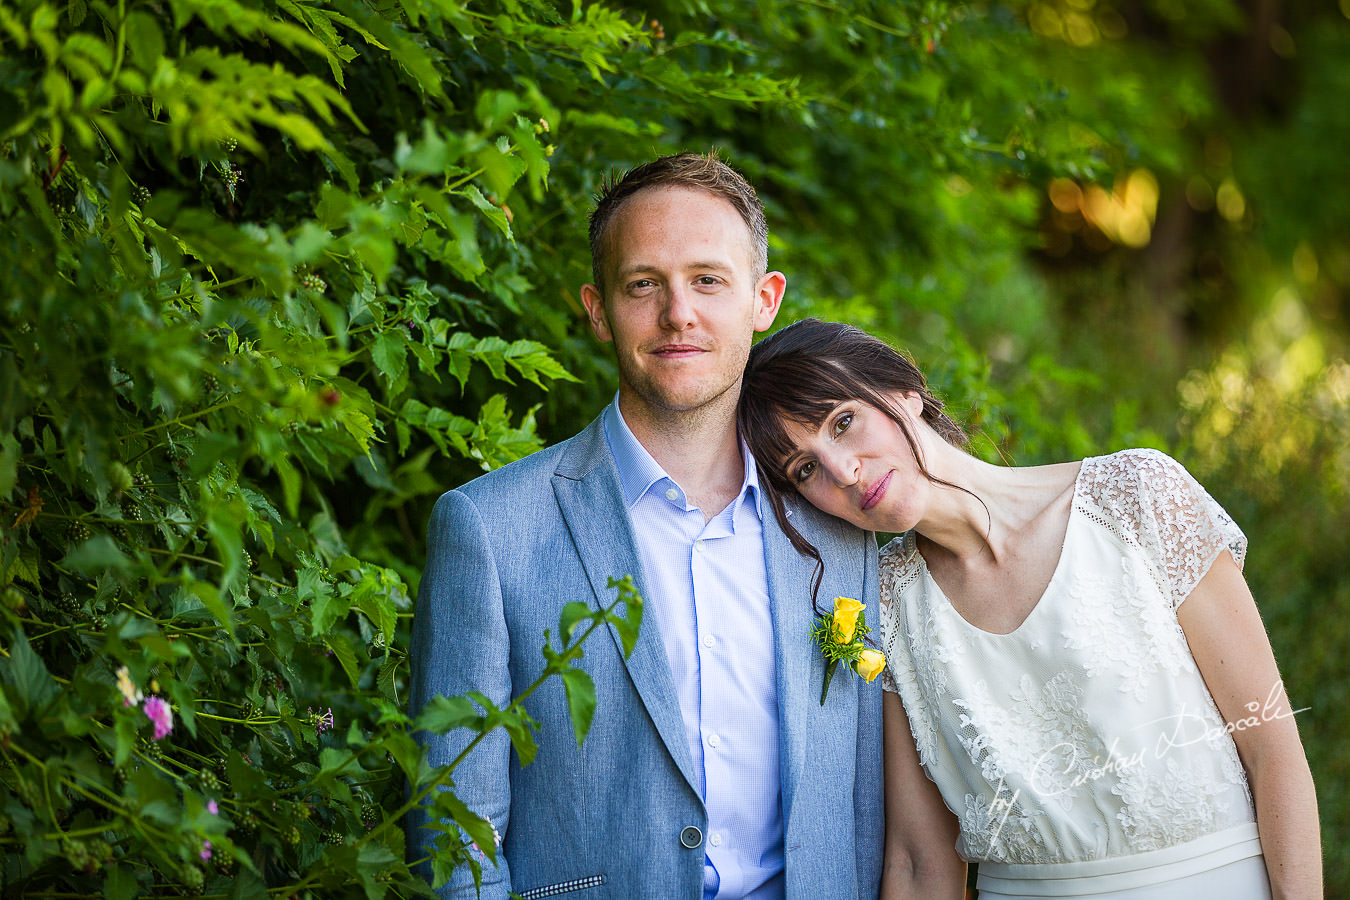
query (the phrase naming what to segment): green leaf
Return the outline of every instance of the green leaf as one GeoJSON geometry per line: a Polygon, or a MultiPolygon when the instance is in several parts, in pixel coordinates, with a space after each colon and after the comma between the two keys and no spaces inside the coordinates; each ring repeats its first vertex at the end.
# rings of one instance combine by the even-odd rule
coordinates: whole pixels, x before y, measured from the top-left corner
{"type": "Polygon", "coordinates": [[[574,632],[580,624],[594,615],[594,610],[585,602],[576,601],[566,604],[560,616],[559,632],[565,647],[569,645],[574,636],[574,632]]]}
{"type": "Polygon", "coordinates": [[[129,866],[118,864],[105,866],[103,884],[103,897],[107,900],[132,900],[139,894],[140,886],[135,876],[134,869],[129,866]]]}
{"type": "Polygon", "coordinates": [[[570,716],[578,746],[582,745],[588,732],[596,709],[596,698],[594,684],[587,672],[577,668],[568,668],[562,675],[568,703],[570,716]]]}
{"type": "Polygon", "coordinates": [[[438,695],[430,700],[423,706],[414,723],[414,730],[426,730],[436,734],[445,734],[457,728],[481,725],[484,717],[465,696],[447,697],[438,695]]]}
{"type": "Polygon", "coordinates": [[[131,51],[133,60],[145,71],[152,72],[165,54],[166,47],[162,31],[156,19],[148,13],[138,10],[131,10],[125,20],[125,31],[127,44],[131,51]]]}
{"type": "Polygon", "coordinates": [[[0,498],[8,498],[17,481],[17,464],[19,456],[19,443],[13,434],[5,434],[0,439],[0,498]]]}
{"type": "Polygon", "coordinates": [[[382,331],[371,348],[371,356],[378,370],[393,392],[395,385],[400,384],[407,378],[407,363],[406,358],[408,345],[407,334],[401,326],[393,326],[382,331]]]}
{"type": "Polygon", "coordinates": [[[342,634],[329,633],[323,639],[324,644],[332,651],[334,657],[347,675],[353,689],[359,688],[359,671],[355,652],[347,638],[342,634]]]}
{"type": "Polygon", "coordinates": [[[197,580],[192,580],[188,586],[189,591],[200,599],[203,604],[223,627],[232,639],[234,638],[233,608],[222,599],[215,585],[197,580]]]}
{"type": "Polygon", "coordinates": [[[133,567],[131,561],[108,535],[98,535],[87,541],[66,555],[61,564],[65,567],[96,576],[109,571],[124,575],[129,573],[133,567]]]}

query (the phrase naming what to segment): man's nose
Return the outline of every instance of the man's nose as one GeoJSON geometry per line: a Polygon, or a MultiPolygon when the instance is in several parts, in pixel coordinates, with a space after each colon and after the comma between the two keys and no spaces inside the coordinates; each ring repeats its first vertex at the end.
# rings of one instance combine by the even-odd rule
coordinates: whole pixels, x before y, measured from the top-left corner
{"type": "Polygon", "coordinates": [[[672,283],[668,289],[662,311],[661,325],[666,328],[677,331],[683,331],[693,326],[695,319],[695,311],[690,289],[687,285],[672,283]]]}

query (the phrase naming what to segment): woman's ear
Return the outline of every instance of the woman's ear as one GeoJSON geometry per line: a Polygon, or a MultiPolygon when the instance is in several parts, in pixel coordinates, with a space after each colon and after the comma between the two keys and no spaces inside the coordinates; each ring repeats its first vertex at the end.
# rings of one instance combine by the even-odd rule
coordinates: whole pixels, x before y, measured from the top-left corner
{"type": "Polygon", "coordinates": [[[892,402],[897,410],[907,412],[915,421],[921,421],[924,408],[924,399],[919,392],[913,390],[892,395],[892,402]]]}

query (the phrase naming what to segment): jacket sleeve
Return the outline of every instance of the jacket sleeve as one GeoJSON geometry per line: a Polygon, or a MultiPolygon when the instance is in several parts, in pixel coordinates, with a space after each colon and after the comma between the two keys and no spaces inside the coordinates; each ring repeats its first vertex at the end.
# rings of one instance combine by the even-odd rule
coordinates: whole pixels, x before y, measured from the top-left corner
{"type": "MultiPolygon", "coordinates": [[[[867,684],[859,682],[857,756],[854,787],[855,835],[858,895],[861,900],[872,900],[878,896],[881,876],[884,835],[884,794],[881,737],[882,733],[881,704],[882,692],[880,683],[867,684]]],[[[868,611],[875,610],[880,614],[878,554],[875,535],[868,531],[864,536],[863,594],[868,611]]]]}
{"type": "MultiPolygon", "coordinates": [[[[419,589],[412,630],[410,712],[414,717],[427,702],[439,695],[454,697],[476,689],[500,707],[511,699],[510,646],[497,563],[483,521],[473,501],[459,491],[449,491],[437,501],[429,524],[427,565],[419,589]]],[[[503,839],[509,830],[511,746],[507,734],[500,728],[488,735],[453,771],[454,790],[469,808],[490,821],[503,839]]],[[[461,866],[440,890],[442,898],[479,896],[485,900],[505,899],[511,887],[509,864],[499,846],[496,866],[482,856],[482,890],[477,894],[469,867],[461,866]]],[[[415,738],[426,748],[428,765],[449,765],[477,734],[467,729],[458,729],[442,735],[419,731],[415,738]]],[[[408,816],[407,840],[412,860],[421,860],[434,854],[434,839],[439,833],[425,808],[417,807],[408,816]]],[[[431,881],[430,861],[417,867],[431,881]]]]}

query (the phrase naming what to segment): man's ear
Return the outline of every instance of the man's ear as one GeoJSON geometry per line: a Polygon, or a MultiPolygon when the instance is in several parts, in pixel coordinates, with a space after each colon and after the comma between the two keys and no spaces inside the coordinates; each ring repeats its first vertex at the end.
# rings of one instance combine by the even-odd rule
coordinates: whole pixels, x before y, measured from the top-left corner
{"type": "Polygon", "coordinates": [[[612,342],[613,336],[606,318],[603,297],[598,287],[592,283],[583,284],[580,290],[580,299],[587,312],[592,331],[601,342],[612,342]]]}
{"type": "Polygon", "coordinates": [[[756,307],[754,315],[754,331],[761,332],[768,329],[772,324],[780,307],[785,293],[786,279],[782,272],[770,271],[761,277],[756,287],[756,307]]]}

